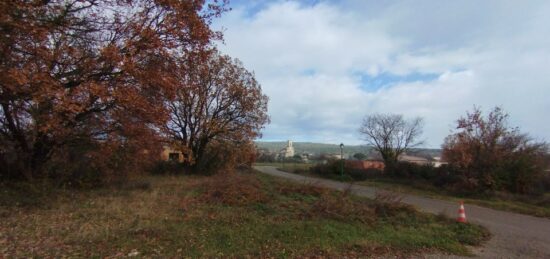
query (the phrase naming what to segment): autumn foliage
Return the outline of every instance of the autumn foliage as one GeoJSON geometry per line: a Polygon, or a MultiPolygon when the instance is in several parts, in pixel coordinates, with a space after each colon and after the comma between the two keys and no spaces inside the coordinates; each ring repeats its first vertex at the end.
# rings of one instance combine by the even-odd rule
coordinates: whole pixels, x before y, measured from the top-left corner
{"type": "Polygon", "coordinates": [[[497,107],[492,110],[488,115],[484,116],[479,108],[475,108],[473,112],[458,120],[457,132],[447,137],[443,146],[443,157],[451,166],[462,179],[462,188],[484,192],[499,191],[508,191],[520,193],[528,193],[532,192],[543,175],[544,166],[543,159],[549,149],[545,142],[536,142],[526,134],[521,133],[518,129],[508,126],[508,115],[497,107]]]}
{"type": "Polygon", "coordinates": [[[114,174],[120,173],[125,165],[136,165],[158,155],[160,132],[171,116],[166,104],[188,88],[181,80],[190,71],[180,64],[192,53],[208,53],[213,40],[221,39],[221,34],[210,29],[210,21],[226,10],[225,0],[206,3],[202,0],[130,0],[126,1],[104,0],[72,0],[32,1],[15,0],[0,2],[0,153],[1,176],[32,179],[53,175],[81,174],[83,168],[106,169],[114,174]]]}
{"type": "Polygon", "coordinates": [[[175,98],[169,102],[170,120],[166,127],[166,132],[171,139],[175,140],[177,145],[189,155],[187,163],[197,171],[212,171],[227,165],[235,165],[241,163],[250,163],[250,156],[255,153],[252,141],[260,135],[260,131],[269,120],[267,113],[267,106],[268,98],[262,93],[262,89],[252,73],[246,70],[240,61],[213,50],[208,53],[191,54],[179,61],[178,81],[180,85],[177,89],[175,98]]]}

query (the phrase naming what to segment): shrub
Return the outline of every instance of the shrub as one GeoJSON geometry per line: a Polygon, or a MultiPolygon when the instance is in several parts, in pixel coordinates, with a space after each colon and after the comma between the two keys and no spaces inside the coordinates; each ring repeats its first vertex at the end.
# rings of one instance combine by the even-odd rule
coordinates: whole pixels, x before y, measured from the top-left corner
{"type": "Polygon", "coordinates": [[[510,127],[508,123],[508,115],[500,108],[496,107],[485,117],[479,108],[475,108],[473,112],[457,121],[457,129],[455,133],[447,137],[443,146],[443,156],[448,162],[456,167],[464,178],[463,184],[480,192],[508,191],[523,194],[533,193],[535,190],[534,186],[540,179],[541,173],[545,167],[544,159],[548,151],[548,145],[544,142],[537,142],[526,134],[519,132],[518,128],[510,127]]]}
{"type": "Polygon", "coordinates": [[[349,175],[353,180],[358,181],[363,181],[367,179],[368,179],[368,174],[367,176],[366,170],[349,168],[346,168],[345,170],[345,174],[349,175]]]}
{"type": "Polygon", "coordinates": [[[341,221],[358,221],[364,223],[371,223],[376,220],[375,213],[370,204],[363,200],[362,201],[354,200],[352,198],[349,194],[349,192],[338,193],[324,192],[306,213],[306,216],[310,218],[326,218],[341,221]]]}
{"type": "Polygon", "coordinates": [[[415,210],[411,206],[405,205],[402,202],[403,196],[399,195],[398,193],[386,191],[377,191],[375,194],[375,212],[377,216],[384,217],[392,217],[404,212],[409,213],[413,213],[415,210]]]}
{"type": "Polygon", "coordinates": [[[399,162],[396,166],[395,174],[393,175],[404,177],[429,180],[436,178],[438,174],[438,169],[429,164],[425,165],[420,165],[412,163],[406,162],[399,162]]]}
{"type": "Polygon", "coordinates": [[[344,176],[341,175],[341,166],[342,160],[330,160],[325,164],[318,164],[310,169],[311,172],[323,177],[328,178],[341,180],[348,181],[363,181],[371,177],[376,177],[382,175],[383,172],[381,170],[372,168],[366,169],[358,169],[345,166],[344,171],[344,176]]]}
{"type": "Polygon", "coordinates": [[[154,175],[171,175],[180,174],[185,172],[188,171],[186,166],[185,165],[185,164],[173,161],[157,161],[150,167],[149,172],[154,175]]]}
{"type": "Polygon", "coordinates": [[[236,143],[224,141],[212,141],[207,147],[206,152],[201,156],[201,160],[192,166],[192,172],[205,175],[212,175],[220,172],[233,171],[237,166],[246,165],[251,166],[255,159],[255,149],[252,143],[247,142],[241,143],[236,143]]]}
{"type": "Polygon", "coordinates": [[[256,177],[249,177],[233,173],[229,173],[225,174],[220,174],[210,177],[201,183],[202,192],[196,197],[199,201],[209,203],[219,203],[234,206],[245,206],[253,204],[262,203],[268,201],[268,197],[261,185],[261,183],[256,177]]]}
{"type": "Polygon", "coordinates": [[[319,197],[324,194],[328,193],[328,189],[309,184],[295,185],[294,184],[290,185],[286,183],[278,183],[276,187],[276,189],[280,194],[287,195],[293,195],[297,194],[304,195],[319,197]]]}
{"type": "Polygon", "coordinates": [[[126,181],[129,175],[136,175],[146,171],[146,169],[151,167],[157,154],[156,150],[145,151],[139,146],[129,145],[122,147],[116,144],[106,143],[99,144],[91,142],[82,141],[72,146],[68,146],[54,153],[46,165],[44,169],[46,173],[45,178],[60,186],[83,188],[90,188],[108,184],[114,184],[126,181]]]}
{"type": "Polygon", "coordinates": [[[546,174],[542,176],[540,183],[541,187],[544,191],[545,192],[550,192],[550,172],[546,172],[546,174]]]}
{"type": "Polygon", "coordinates": [[[340,174],[340,169],[341,163],[340,165],[340,160],[330,160],[325,164],[318,164],[311,168],[311,172],[326,178],[336,178],[334,177],[340,174]]]}

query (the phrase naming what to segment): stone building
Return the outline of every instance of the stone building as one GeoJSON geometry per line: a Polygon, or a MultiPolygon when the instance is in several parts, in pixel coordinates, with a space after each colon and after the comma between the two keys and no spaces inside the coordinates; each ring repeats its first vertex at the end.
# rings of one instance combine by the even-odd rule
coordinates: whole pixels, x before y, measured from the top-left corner
{"type": "Polygon", "coordinates": [[[287,142],[287,146],[279,151],[279,157],[282,158],[286,158],[293,157],[295,154],[295,152],[292,141],[288,140],[287,142]]]}
{"type": "Polygon", "coordinates": [[[185,154],[181,151],[174,148],[168,145],[164,145],[161,154],[161,160],[166,161],[183,162],[185,159],[185,154]]]}

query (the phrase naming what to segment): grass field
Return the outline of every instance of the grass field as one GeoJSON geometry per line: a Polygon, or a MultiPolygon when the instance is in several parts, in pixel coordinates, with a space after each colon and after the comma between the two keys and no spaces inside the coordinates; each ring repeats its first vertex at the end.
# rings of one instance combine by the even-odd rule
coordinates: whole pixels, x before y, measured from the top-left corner
{"type": "Polygon", "coordinates": [[[445,253],[469,255],[467,245],[479,245],[490,236],[484,228],[468,224],[460,224],[440,216],[424,214],[397,204],[389,197],[378,197],[385,202],[358,198],[345,193],[285,182],[268,176],[251,173],[244,173],[231,176],[202,177],[196,176],[164,176],[150,177],[115,188],[92,190],[59,190],[36,186],[30,192],[28,186],[3,184],[0,196],[0,257],[123,257],[127,256],[164,257],[300,257],[308,256],[355,257],[386,255],[404,256],[422,253],[445,253]]]}

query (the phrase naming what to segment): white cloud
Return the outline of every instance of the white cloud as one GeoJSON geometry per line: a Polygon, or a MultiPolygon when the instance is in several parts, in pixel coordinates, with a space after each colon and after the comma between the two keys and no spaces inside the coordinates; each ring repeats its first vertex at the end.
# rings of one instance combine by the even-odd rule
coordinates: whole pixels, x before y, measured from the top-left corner
{"type": "Polygon", "coordinates": [[[269,111],[273,121],[263,133],[266,139],[360,143],[357,129],[364,115],[373,112],[390,112],[426,118],[425,137],[430,147],[437,147],[449,132],[457,118],[477,104],[487,109],[498,104],[511,114],[512,123],[536,137],[550,140],[550,121],[546,120],[546,111],[550,111],[550,79],[547,66],[550,61],[550,8],[549,2],[489,2],[469,1],[452,2],[430,1],[402,1],[385,4],[377,1],[321,2],[312,6],[290,1],[276,1],[265,5],[252,16],[246,6],[237,6],[217,22],[216,26],[225,28],[225,45],[219,46],[223,51],[242,60],[246,67],[256,72],[257,78],[270,98],[269,111]],[[411,82],[394,82],[380,89],[366,87],[357,76],[357,72],[376,76],[381,73],[406,76],[412,73],[441,75],[435,80],[411,82]]]}

